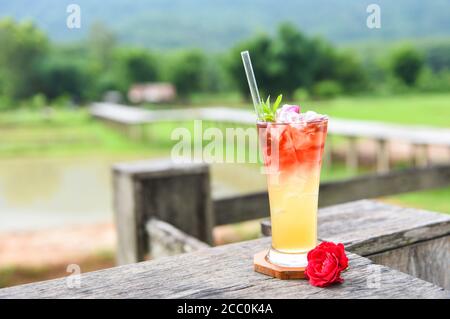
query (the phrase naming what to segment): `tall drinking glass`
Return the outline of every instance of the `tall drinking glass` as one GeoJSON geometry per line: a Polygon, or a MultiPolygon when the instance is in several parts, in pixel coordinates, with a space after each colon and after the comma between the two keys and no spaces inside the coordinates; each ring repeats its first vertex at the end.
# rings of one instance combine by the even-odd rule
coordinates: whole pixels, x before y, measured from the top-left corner
{"type": "Polygon", "coordinates": [[[260,144],[267,176],[272,232],[272,245],[267,256],[270,262],[274,264],[289,267],[305,267],[307,263],[306,254],[317,245],[317,219],[319,184],[322,158],[327,132],[328,119],[326,115],[308,122],[300,123],[283,123],[263,122],[257,123],[260,144]]]}

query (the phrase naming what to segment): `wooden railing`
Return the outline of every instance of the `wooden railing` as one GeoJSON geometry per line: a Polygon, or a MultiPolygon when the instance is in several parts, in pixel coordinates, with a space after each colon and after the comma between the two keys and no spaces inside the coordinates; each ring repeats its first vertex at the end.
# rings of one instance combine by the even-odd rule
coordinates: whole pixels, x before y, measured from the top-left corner
{"type": "MultiPolygon", "coordinates": [[[[148,234],[145,224],[153,217],[170,224],[191,236],[211,245],[213,226],[269,217],[269,207],[267,191],[223,197],[212,196],[209,168],[206,164],[175,164],[168,160],[158,161],[118,164],[114,166],[114,198],[119,240],[118,263],[128,263],[143,260],[145,255],[149,253],[148,234]]],[[[371,198],[441,187],[450,185],[450,164],[432,167],[407,169],[379,175],[368,175],[340,181],[323,182],[320,186],[320,194],[319,207],[328,206],[360,199],[371,198]]]]}
{"type": "MultiPolygon", "coordinates": [[[[269,217],[268,197],[266,192],[220,197],[212,195],[209,168],[207,164],[174,164],[170,160],[117,164],[114,168],[114,201],[118,240],[118,264],[126,264],[141,261],[149,254],[153,257],[177,254],[202,249],[213,245],[212,231],[214,226],[269,217]]],[[[383,264],[435,283],[443,287],[450,288],[450,277],[447,270],[450,265],[450,217],[434,213],[415,210],[402,209],[369,201],[361,201],[329,207],[319,212],[319,239],[343,242],[349,250],[383,264]]],[[[441,187],[450,185],[450,164],[425,168],[415,168],[378,175],[369,175],[341,181],[324,182],[320,186],[320,206],[327,206],[361,199],[441,187]]],[[[270,235],[270,222],[263,219],[262,226],[263,234],[270,235]]]]}
{"type": "MultiPolygon", "coordinates": [[[[115,167],[115,203],[119,233],[119,242],[136,240],[136,234],[145,233],[153,254],[167,251],[178,256],[121,266],[94,272],[85,272],[77,278],[77,285],[70,285],[68,278],[64,278],[0,289],[0,299],[11,298],[188,298],[227,298],[231,299],[248,298],[359,298],[450,298],[450,267],[450,216],[418,209],[401,207],[370,200],[362,200],[321,208],[318,215],[319,240],[344,243],[349,259],[349,267],[343,274],[344,284],[334,286],[330,289],[319,289],[308,284],[306,280],[293,281],[272,279],[252,270],[252,256],[270,247],[270,238],[265,238],[216,247],[211,247],[197,236],[209,237],[200,230],[215,220],[199,222],[196,218],[210,213],[214,219],[214,199],[202,203],[198,196],[194,196],[197,191],[203,194],[209,177],[208,167],[204,165],[181,166],[162,161],[133,164],[122,164],[115,167]],[[173,224],[187,223],[186,229],[198,234],[192,236],[173,224]]],[[[417,187],[430,187],[448,185],[449,166],[421,170],[422,177],[429,181],[417,187]]],[[[136,251],[130,256],[137,256],[136,251]]]]}
{"type": "MultiPolygon", "coordinates": [[[[325,182],[320,185],[319,207],[328,206],[366,198],[374,198],[396,194],[423,190],[442,187],[446,186],[450,184],[450,165],[422,168],[413,168],[387,173],[362,176],[344,180],[325,182]]],[[[213,203],[216,225],[228,224],[253,219],[263,218],[268,216],[269,206],[267,191],[228,197],[215,198],[213,203]]]]}
{"type": "MultiPolygon", "coordinates": [[[[359,145],[360,139],[371,140],[376,143],[376,164],[377,172],[381,173],[390,171],[391,157],[389,143],[393,141],[400,141],[412,145],[412,151],[410,155],[416,167],[424,167],[430,164],[429,146],[450,147],[450,129],[418,126],[411,126],[368,121],[351,120],[335,118],[331,118],[328,127],[328,135],[347,138],[347,147],[345,161],[349,171],[357,171],[359,159],[359,145]]],[[[162,122],[183,122],[195,120],[201,120],[217,123],[255,127],[255,115],[250,111],[235,108],[223,107],[191,108],[164,110],[147,110],[135,107],[106,103],[95,103],[89,108],[92,116],[117,126],[126,134],[134,138],[145,138],[147,134],[144,126],[162,122]]],[[[329,138],[325,155],[326,161],[330,162],[333,144],[329,138]]]]}

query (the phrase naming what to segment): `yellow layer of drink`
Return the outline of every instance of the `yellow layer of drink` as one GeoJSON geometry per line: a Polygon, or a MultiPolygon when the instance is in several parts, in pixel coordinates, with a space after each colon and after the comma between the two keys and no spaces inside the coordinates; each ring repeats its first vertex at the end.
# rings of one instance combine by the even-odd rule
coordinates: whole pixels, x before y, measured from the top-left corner
{"type": "Polygon", "coordinates": [[[317,220],[318,192],[320,172],[320,165],[311,170],[299,169],[291,172],[287,178],[280,178],[280,176],[269,176],[268,183],[272,230],[272,247],[278,251],[284,253],[305,253],[316,246],[317,234],[317,220]]]}

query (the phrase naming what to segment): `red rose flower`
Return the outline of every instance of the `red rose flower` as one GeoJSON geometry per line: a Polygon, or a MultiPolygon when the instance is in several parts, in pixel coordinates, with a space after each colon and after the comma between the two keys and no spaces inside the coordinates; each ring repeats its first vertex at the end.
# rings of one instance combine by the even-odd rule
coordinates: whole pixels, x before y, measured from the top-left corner
{"type": "Polygon", "coordinates": [[[323,242],[307,254],[308,264],[305,270],[305,274],[312,286],[325,287],[333,283],[339,282],[340,283],[344,281],[340,276],[341,272],[348,267],[348,259],[345,253],[343,244],[339,243],[337,245],[331,242],[323,242]]]}

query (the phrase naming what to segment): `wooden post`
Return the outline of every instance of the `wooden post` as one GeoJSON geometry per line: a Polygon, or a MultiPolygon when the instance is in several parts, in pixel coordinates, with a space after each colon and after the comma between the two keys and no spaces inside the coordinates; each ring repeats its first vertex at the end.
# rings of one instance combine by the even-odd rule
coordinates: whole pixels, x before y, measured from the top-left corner
{"type": "Polygon", "coordinates": [[[113,169],[114,191],[114,207],[118,237],[118,247],[117,260],[119,264],[131,263],[144,260],[145,255],[149,252],[148,241],[148,235],[145,225],[150,218],[155,217],[174,226],[189,235],[209,244],[212,244],[212,228],[214,223],[212,209],[209,168],[206,164],[191,163],[187,164],[175,164],[168,160],[116,164],[113,169]]]}
{"type": "Polygon", "coordinates": [[[152,123],[148,124],[143,125],[143,134],[146,141],[152,141],[154,139],[154,135],[153,128],[154,124],[152,123]]]}
{"type": "Polygon", "coordinates": [[[113,198],[113,202],[115,217],[115,225],[118,238],[117,245],[117,264],[123,264],[136,262],[144,258],[145,252],[139,244],[139,240],[140,236],[136,213],[137,208],[136,205],[135,191],[138,186],[129,174],[123,174],[119,168],[113,171],[113,190],[114,194],[113,198]]]}
{"type": "Polygon", "coordinates": [[[330,135],[328,135],[325,145],[324,155],[323,164],[324,168],[328,170],[331,169],[332,163],[332,139],[330,135]]]}
{"type": "Polygon", "coordinates": [[[429,162],[428,161],[428,146],[424,144],[415,144],[414,147],[414,163],[416,167],[424,167],[428,166],[429,162]]]}
{"type": "Polygon", "coordinates": [[[389,161],[389,149],[387,141],[382,139],[379,139],[375,142],[377,142],[377,172],[380,173],[384,173],[388,172],[390,168],[389,161]]]}
{"type": "Polygon", "coordinates": [[[137,129],[135,125],[128,125],[127,128],[127,135],[130,139],[134,140],[138,139],[136,138],[138,134],[137,129]]]}
{"type": "Polygon", "coordinates": [[[352,172],[356,172],[358,168],[358,153],[357,142],[357,138],[353,136],[352,136],[348,138],[348,147],[346,157],[346,163],[348,171],[352,172]]]}

